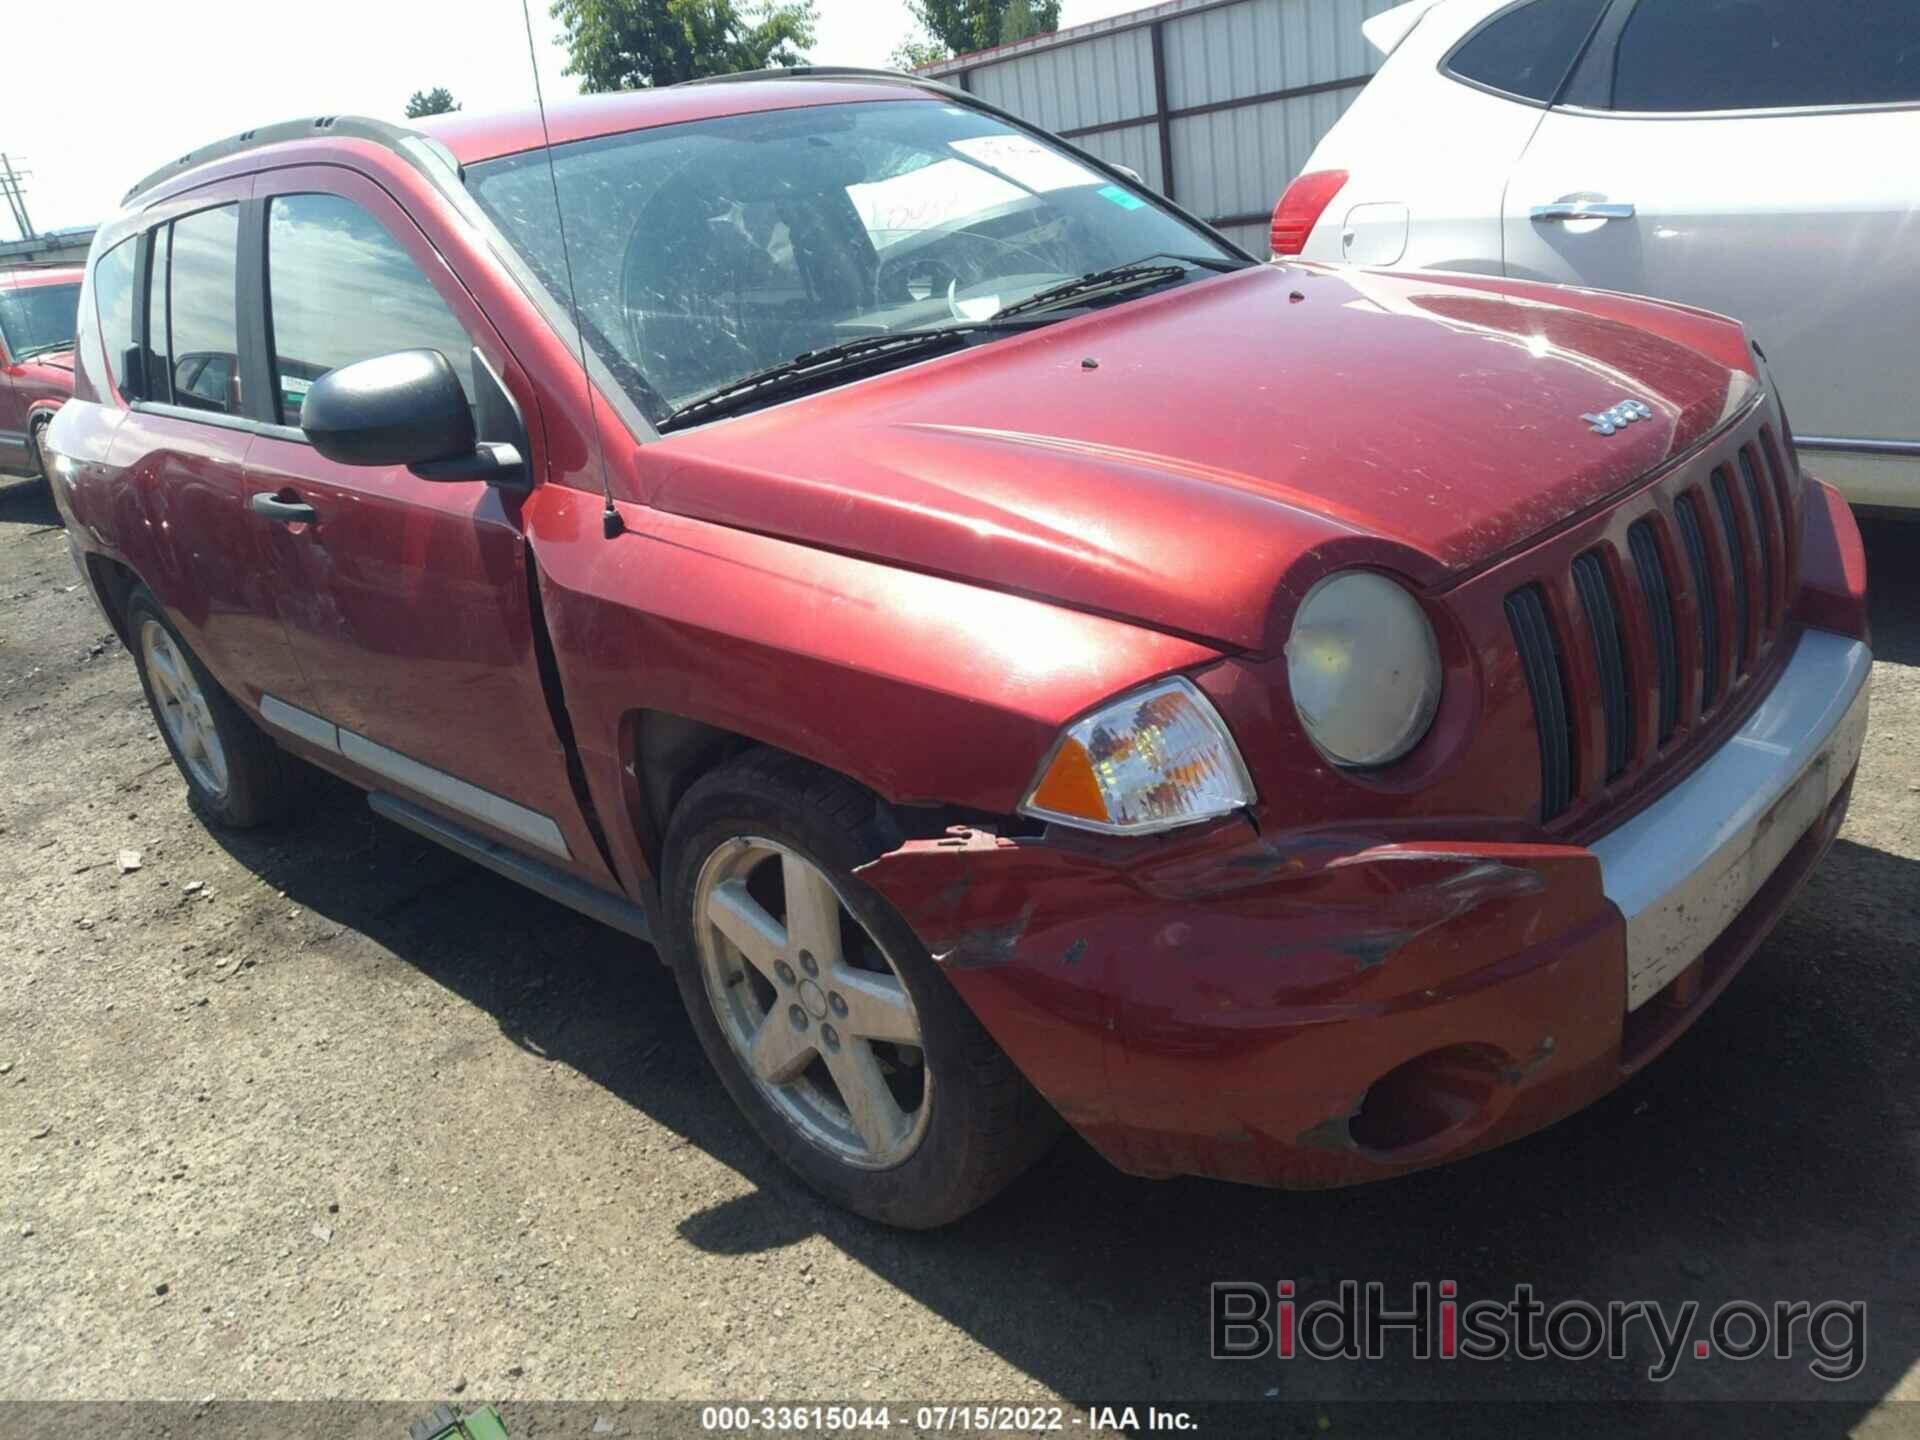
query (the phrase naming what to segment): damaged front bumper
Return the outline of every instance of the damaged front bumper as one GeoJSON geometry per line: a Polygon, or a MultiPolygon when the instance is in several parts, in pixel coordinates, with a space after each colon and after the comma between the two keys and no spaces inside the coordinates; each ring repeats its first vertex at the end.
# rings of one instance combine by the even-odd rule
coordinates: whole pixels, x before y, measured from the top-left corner
{"type": "Polygon", "coordinates": [[[1450,844],[1321,831],[1263,837],[1242,819],[1132,845],[1061,832],[1019,841],[972,830],[904,845],[859,872],[906,917],[990,1032],[1058,1111],[1119,1168],[1143,1175],[1195,1174],[1288,1187],[1338,1186],[1416,1169],[1517,1138],[1592,1102],[1669,1044],[1731,979],[1823,854],[1843,820],[1865,724],[1867,651],[1861,642],[1810,629],[1769,695],[1730,741],[1653,806],[1592,845],[1450,844]]]}

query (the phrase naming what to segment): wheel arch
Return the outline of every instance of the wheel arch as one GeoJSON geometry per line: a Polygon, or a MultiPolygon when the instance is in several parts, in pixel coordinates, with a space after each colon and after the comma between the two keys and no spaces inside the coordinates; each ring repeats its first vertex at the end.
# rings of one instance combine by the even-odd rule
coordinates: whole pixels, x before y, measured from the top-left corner
{"type": "Polygon", "coordinates": [[[656,885],[664,870],[666,836],[681,801],[700,780],[745,755],[757,753],[784,758],[855,786],[871,798],[882,823],[903,839],[936,838],[953,825],[990,826],[1005,834],[1037,829],[1033,821],[949,804],[913,803],[889,798],[868,780],[845,769],[742,732],[665,710],[637,708],[626,715],[620,744],[627,787],[626,806],[636,841],[656,885]]]}
{"type": "Polygon", "coordinates": [[[764,742],[742,733],[664,710],[640,708],[628,712],[622,724],[621,753],[630,762],[628,806],[638,844],[656,883],[661,874],[666,834],[677,803],[700,778],[764,742]]]}
{"type": "Polygon", "coordinates": [[[1219,659],[1211,647],[1115,618],[712,523],[634,507],[622,511],[627,529],[611,542],[577,492],[542,484],[525,502],[524,523],[536,559],[542,611],[585,777],[622,877],[644,904],[657,898],[668,825],[681,796],[703,775],[749,748],[765,746],[855,782],[906,818],[903,829],[939,834],[944,815],[1010,816],[1062,723],[1132,683],[1219,659]]]}
{"type": "Polygon", "coordinates": [[[143,583],[140,577],[129,565],[97,551],[84,551],[83,555],[86,579],[100,608],[123,644],[131,647],[132,641],[127,620],[127,604],[133,589],[143,583]]]}

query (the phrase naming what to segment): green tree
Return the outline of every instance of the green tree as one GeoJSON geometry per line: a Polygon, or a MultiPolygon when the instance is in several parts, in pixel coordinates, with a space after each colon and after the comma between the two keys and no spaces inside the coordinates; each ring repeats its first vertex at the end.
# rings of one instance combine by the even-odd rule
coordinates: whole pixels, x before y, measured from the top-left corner
{"type": "Polygon", "coordinates": [[[429,91],[415,91],[405,104],[404,115],[409,119],[460,111],[462,107],[445,87],[435,87],[429,91]]]}
{"type": "Polygon", "coordinates": [[[597,93],[665,85],[713,75],[804,64],[815,35],[815,0],[554,0],[550,14],[561,23],[570,61],[563,73],[580,78],[584,92],[597,93]]]}
{"type": "MultiPolygon", "coordinates": [[[[1016,22],[1019,27],[1032,26],[1011,39],[1052,32],[1059,27],[1060,0],[929,0],[909,0],[909,9],[925,34],[944,49],[945,54],[932,57],[936,59],[991,47],[1004,42],[1008,11],[1017,4],[1026,16],[1016,22]]],[[[917,42],[911,40],[896,53],[896,58],[917,42]]]]}
{"type": "MultiPolygon", "coordinates": [[[[1042,32],[1040,21],[1034,10],[1031,0],[1006,0],[1005,8],[1001,17],[997,40],[999,44],[1010,44],[1042,32]]],[[[1057,2],[1054,10],[1057,18],[1057,2]]]]}
{"type": "Polygon", "coordinates": [[[892,65],[897,69],[905,71],[915,70],[951,57],[946,45],[932,38],[908,37],[897,46],[890,57],[892,65]]]}

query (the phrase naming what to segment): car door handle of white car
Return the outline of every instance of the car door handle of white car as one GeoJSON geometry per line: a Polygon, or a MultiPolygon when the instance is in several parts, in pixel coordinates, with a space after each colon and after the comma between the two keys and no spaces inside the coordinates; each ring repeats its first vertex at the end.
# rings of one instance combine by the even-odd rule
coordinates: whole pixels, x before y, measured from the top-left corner
{"type": "Polygon", "coordinates": [[[1560,201],[1534,207],[1531,211],[1531,219],[1535,222],[1560,221],[1633,219],[1636,213],[1633,204],[1584,201],[1560,201]]]}
{"type": "Polygon", "coordinates": [[[255,513],[278,523],[314,523],[317,517],[313,506],[300,502],[283,500],[271,493],[262,492],[251,495],[250,507],[255,513]]]}

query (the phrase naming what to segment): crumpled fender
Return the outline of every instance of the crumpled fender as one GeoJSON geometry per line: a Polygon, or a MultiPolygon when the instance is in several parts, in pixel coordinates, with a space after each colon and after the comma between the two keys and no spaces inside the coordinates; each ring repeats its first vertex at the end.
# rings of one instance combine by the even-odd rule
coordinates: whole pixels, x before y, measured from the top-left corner
{"type": "Polygon", "coordinates": [[[984,1025],[1058,1111],[1121,1168],[1145,1175],[1190,1172],[1293,1185],[1345,1184],[1431,1160],[1362,1155],[1345,1124],[1374,1080],[1411,1059],[1453,1045],[1476,1045],[1489,1057],[1488,1133],[1525,1089],[1593,1088],[1618,1055],[1625,962],[1617,911],[1605,900],[1597,861],[1577,846],[1408,843],[1381,834],[1323,831],[1264,838],[1241,819],[1153,840],[1116,842],[1053,831],[1043,838],[1010,839],[967,828],[904,845],[857,872],[905,916],[984,1025]]]}

